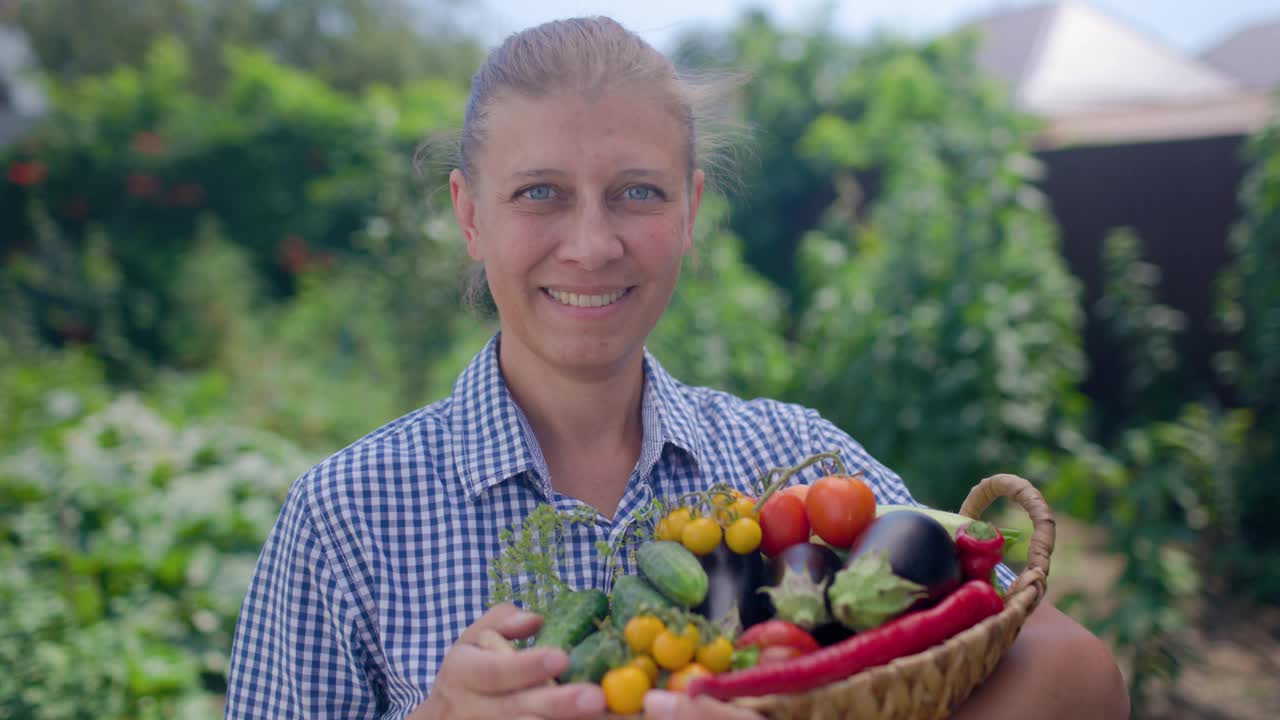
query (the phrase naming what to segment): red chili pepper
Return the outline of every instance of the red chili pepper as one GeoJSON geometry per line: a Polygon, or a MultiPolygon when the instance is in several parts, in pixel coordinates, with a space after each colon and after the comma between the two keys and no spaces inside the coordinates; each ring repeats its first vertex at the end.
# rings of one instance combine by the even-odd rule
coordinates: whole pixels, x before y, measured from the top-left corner
{"type": "Polygon", "coordinates": [[[695,678],[688,689],[691,696],[705,694],[720,700],[779,693],[803,692],[850,676],[864,669],[888,663],[894,659],[920,652],[940,643],[1001,610],[1004,602],[988,582],[969,581],[934,607],[908,614],[824,649],[781,663],[695,678]]]}
{"type": "Polygon", "coordinates": [[[1002,559],[1001,550],[1005,541],[999,529],[989,523],[975,520],[960,528],[956,535],[956,545],[959,553],[962,570],[967,579],[990,580],[993,569],[1002,559]]]}
{"type": "Polygon", "coordinates": [[[793,648],[803,653],[818,651],[821,646],[812,635],[799,626],[789,622],[774,619],[753,625],[737,638],[734,646],[740,650],[754,645],[764,649],[775,647],[786,647],[793,648]]]}

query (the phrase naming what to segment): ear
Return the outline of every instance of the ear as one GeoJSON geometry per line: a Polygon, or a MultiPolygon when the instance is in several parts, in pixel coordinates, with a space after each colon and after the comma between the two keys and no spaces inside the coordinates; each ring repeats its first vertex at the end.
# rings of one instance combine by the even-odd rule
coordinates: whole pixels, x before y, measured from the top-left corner
{"type": "Polygon", "coordinates": [[[705,184],[705,172],[700,169],[695,169],[692,176],[692,182],[690,198],[689,214],[684,243],[683,252],[687,253],[692,246],[694,230],[696,225],[696,220],[701,203],[705,184]]]}
{"type": "Polygon", "coordinates": [[[455,168],[450,172],[449,181],[452,203],[455,217],[466,240],[468,254],[474,261],[482,261],[483,259],[478,240],[479,233],[476,224],[476,207],[473,194],[465,176],[460,169],[455,168]]]}

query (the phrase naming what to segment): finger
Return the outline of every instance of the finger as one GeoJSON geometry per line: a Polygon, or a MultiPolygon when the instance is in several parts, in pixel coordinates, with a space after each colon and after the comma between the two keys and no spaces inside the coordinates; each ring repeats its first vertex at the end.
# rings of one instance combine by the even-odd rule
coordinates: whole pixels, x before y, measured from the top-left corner
{"type": "Polygon", "coordinates": [[[475,693],[485,695],[498,695],[527,689],[551,681],[568,667],[568,655],[558,648],[537,648],[518,651],[509,648],[505,650],[491,650],[468,644],[456,646],[451,671],[455,682],[475,693]]]}
{"type": "Polygon", "coordinates": [[[504,636],[496,630],[485,628],[479,632],[475,643],[478,647],[499,652],[513,653],[517,651],[504,636]]]}
{"type": "Polygon", "coordinates": [[[645,694],[644,703],[645,720],[764,720],[759,714],[705,697],[690,698],[686,695],[658,690],[652,690],[645,694]]]}
{"type": "Polygon", "coordinates": [[[503,696],[497,705],[501,717],[529,717],[541,720],[578,720],[597,717],[605,711],[606,705],[603,692],[599,686],[588,683],[572,683],[564,685],[543,687],[503,696]]]}
{"type": "Polygon", "coordinates": [[[500,603],[487,611],[464,630],[459,637],[459,642],[476,645],[480,635],[485,629],[497,631],[509,639],[523,638],[533,634],[541,625],[542,620],[539,615],[525,611],[510,603],[500,603]]]}

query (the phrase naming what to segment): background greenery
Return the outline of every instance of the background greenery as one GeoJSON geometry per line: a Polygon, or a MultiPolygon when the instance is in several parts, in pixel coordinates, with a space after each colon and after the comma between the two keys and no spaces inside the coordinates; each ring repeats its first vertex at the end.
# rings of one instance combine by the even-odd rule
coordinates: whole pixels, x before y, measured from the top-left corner
{"type": "MultiPolygon", "coordinates": [[[[435,3],[419,28],[394,0],[331,0],[306,4],[151,0],[129,4],[47,0],[21,4],[17,22],[30,33],[45,69],[54,112],[34,134],[0,152],[0,228],[0,668],[0,718],[132,718],[216,716],[234,622],[247,577],[289,482],[310,464],[393,417],[440,397],[493,329],[460,302],[465,257],[440,187],[448,156],[431,155],[420,173],[411,164],[419,140],[459,125],[468,79],[483,49],[449,23],[450,3],[435,3]]],[[[1188,659],[1178,640],[1203,603],[1228,596],[1259,606],[1280,602],[1280,489],[1280,126],[1265,130],[1250,142],[1232,265],[1220,280],[1218,328],[1228,348],[1218,363],[1232,399],[1188,395],[1174,347],[1186,320],[1160,302],[1159,272],[1143,259],[1142,239],[1121,228],[1105,244],[1106,292],[1095,314],[1125,355],[1125,424],[1105,438],[1092,431],[1097,411],[1079,390],[1085,375],[1082,292],[1059,254],[1056,223],[1036,188],[1039,168],[1029,146],[1036,130],[974,66],[972,38],[957,36],[917,45],[886,38],[858,45],[820,32],[790,33],[751,13],[728,32],[685,36],[674,53],[683,65],[749,71],[738,109],[756,136],[735,193],[709,200],[693,261],[649,345],[679,378],[739,392],[804,402],[836,421],[903,476],[922,500],[953,509],[978,476],[1007,469],[1034,477],[1060,511],[1098,528],[1122,563],[1109,608],[1067,603],[1125,657],[1137,708],[1188,659]]]]}

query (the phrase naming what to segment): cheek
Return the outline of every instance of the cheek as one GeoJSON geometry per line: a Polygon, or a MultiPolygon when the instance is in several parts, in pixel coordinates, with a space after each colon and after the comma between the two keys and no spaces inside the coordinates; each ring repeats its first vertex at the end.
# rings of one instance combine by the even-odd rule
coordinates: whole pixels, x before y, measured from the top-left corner
{"type": "Polygon", "coordinates": [[[537,263],[548,253],[554,234],[545,218],[534,216],[517,216],[508,217],[494,223],[487,234],[488,241],[488,261],[498,265],[507,272],[516,273],[527,270],[537,263]]]}

